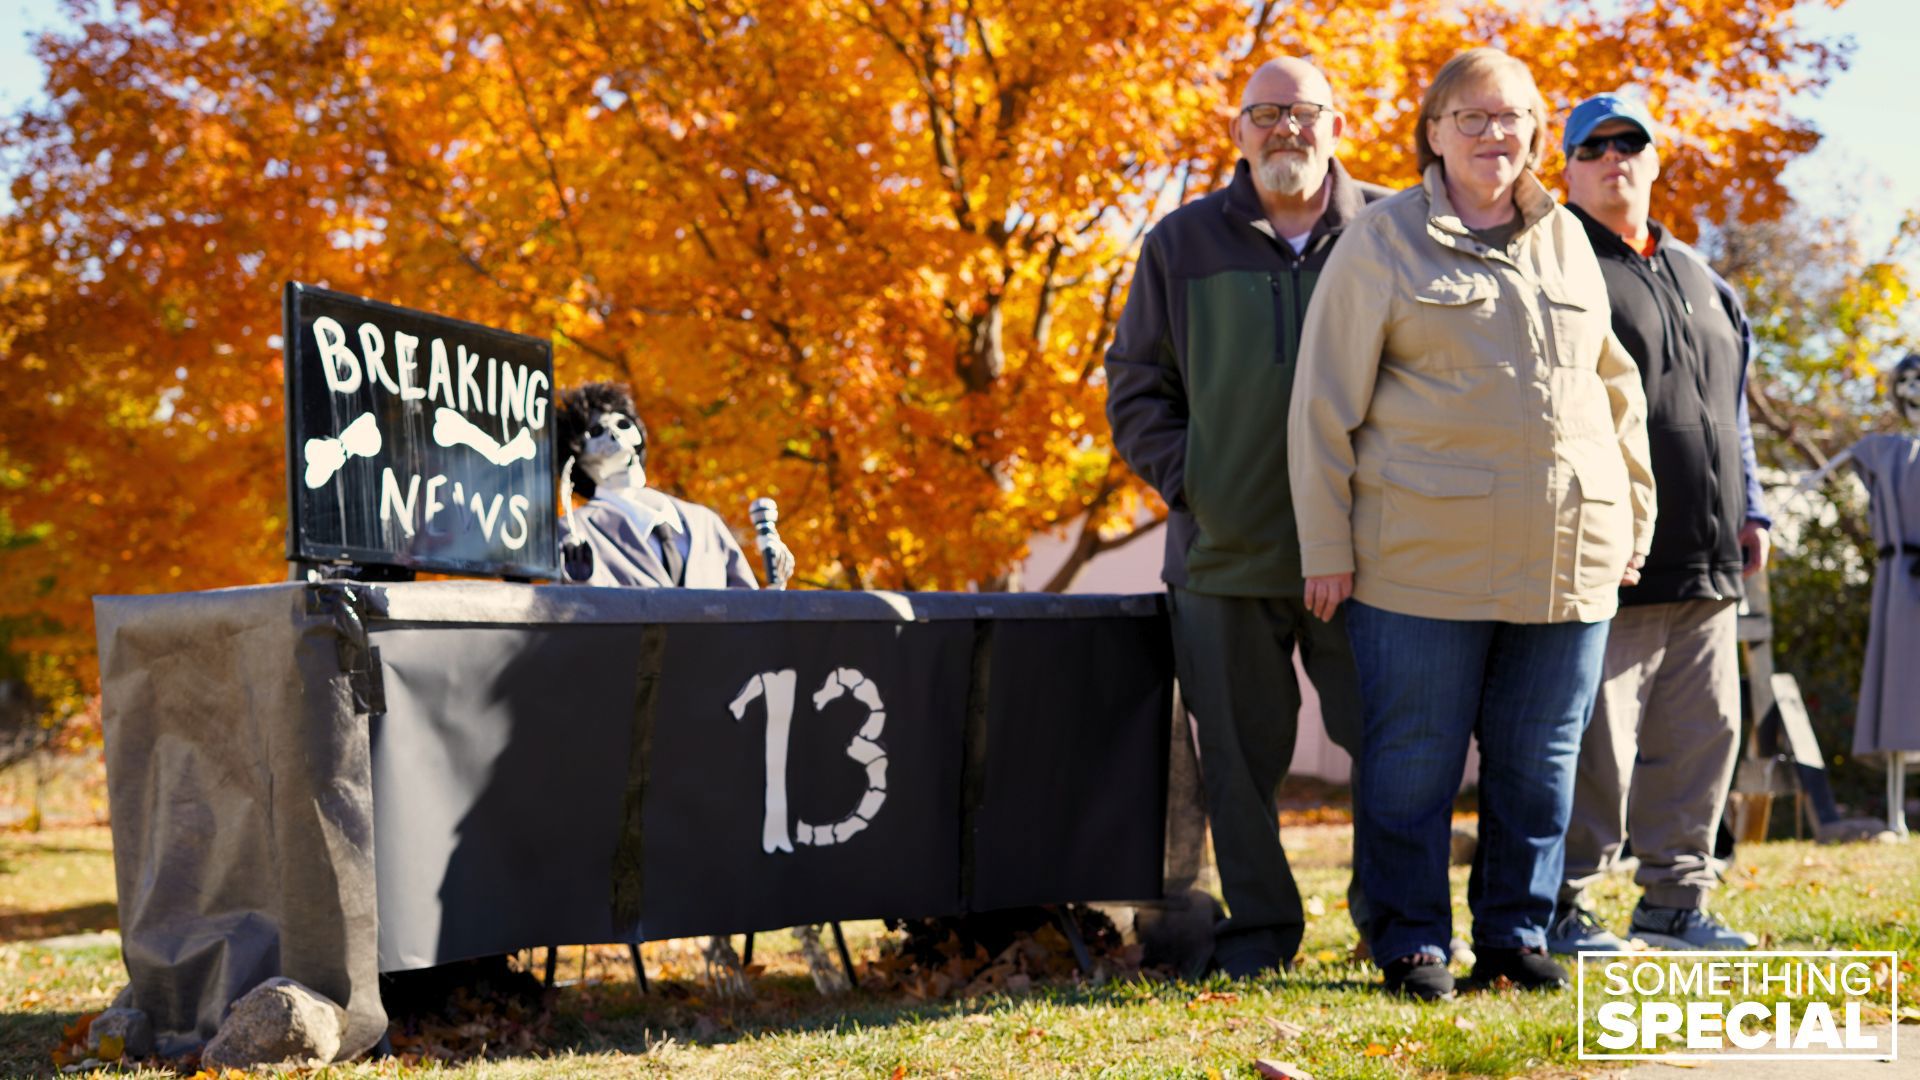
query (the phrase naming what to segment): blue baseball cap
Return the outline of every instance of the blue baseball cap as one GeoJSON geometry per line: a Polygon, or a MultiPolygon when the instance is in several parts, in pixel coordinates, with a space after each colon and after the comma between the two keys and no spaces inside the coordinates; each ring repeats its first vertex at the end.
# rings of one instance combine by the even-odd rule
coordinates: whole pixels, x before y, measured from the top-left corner
{"type": "Polygon", "coordinates": [[[1592,96],[1581,102],[1572,109],[1564,129],[1563,152],[1570,156],[1574,148],[1587,140],[1595,128],[1609,120],[1625,120],[1637,126],[1651,139],[1655,138],[1654,122],[1644,106],[1632,99],[1610,93],[1592,96]]]}

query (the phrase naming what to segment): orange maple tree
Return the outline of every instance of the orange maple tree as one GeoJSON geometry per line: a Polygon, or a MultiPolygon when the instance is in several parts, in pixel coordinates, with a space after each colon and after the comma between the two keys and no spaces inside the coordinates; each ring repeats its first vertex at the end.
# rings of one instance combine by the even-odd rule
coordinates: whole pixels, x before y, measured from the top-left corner
{"type": "Polygon", "coordinates": [[[746,498],[775,496],[804,581],[838,587],[950,588],[1001,586],[1038,530],[1077,527],[1076,561],[1123,540],[1160,508],[1110,451],[1101,364],[1141,235],[1163,212],[1220,184],[1234,162],[1224,131],[1245,75],[1268,55],[1310,54],[1342,89],[1351,132],[1343,157],[1362,178],[1411,183],[1410,124],[1422,85],[1460,47],[1495,42],[1530,62],[1553,105],[1634,83],[1672,126],[1661,211],[1686,234],[1697,220],[1777,216],[1788,206],[1778,170],[1818,138],[1786,112],[1791,96],[1822,84],[1844,57],[1795,28],[1796,0],[1643,4],[1395,0],[907,0],[547,0],[322,0],[235,5],[194,0],[123,0],[105,12],[74,0],[69,27],[40,39],[48,93],[6,131],[14,204],[0,230],[0,618],[33,621],[36,649],[82,660],[90,647],[91,594],[192,589],[282,577],[284,511],[279,285],[296,279],[552,339],[561,384],[607,376],[631,382],[654,435],[651,473],[741,525],[746,498]]]}

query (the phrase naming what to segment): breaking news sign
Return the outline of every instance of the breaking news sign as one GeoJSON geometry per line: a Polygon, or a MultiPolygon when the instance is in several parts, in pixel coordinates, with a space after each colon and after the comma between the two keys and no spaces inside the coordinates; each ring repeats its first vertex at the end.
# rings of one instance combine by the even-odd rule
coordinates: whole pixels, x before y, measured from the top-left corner
{"type": "Polygon", "coordinates": [[[298,283],[285,287],[284,332],[288,437],[289,559],[313,563],[355,563],[471,575],[547,579],[557,576],[550,342],[298,283]]]}
{"type": "Polygon", "coordinates": [[[1581,952],[1577,967],[1578,1055],[1581,1060],[1751,1057],[1812,1060],[1896,1058],[1900,965],[1897,952],[1836,951],[1742,951],[1651,953],[1581,952]]]}

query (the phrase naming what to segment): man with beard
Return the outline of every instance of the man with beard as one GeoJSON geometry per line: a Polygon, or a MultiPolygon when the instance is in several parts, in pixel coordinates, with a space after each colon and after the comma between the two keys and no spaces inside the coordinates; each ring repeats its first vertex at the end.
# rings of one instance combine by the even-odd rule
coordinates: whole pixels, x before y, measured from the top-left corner
{"type": "Polygon", "coordinates": [[[1234,976],[1253,975],[1292,963],[1304,929],[1304,912],[1278,835],[1275,794],[1293,755],[1300,695],[1292,660],[1297,645],[1333,741],[1355,754],[1360,716],[1356,678],[1342,617],[1321,623],[1308,617],[1287,470],[1285,425],[1301,328],[1316,277],[1347,222],[1388,190],[1352,180],[1333,155],[1345,127],[1326,77],[1305,60],[1283,58],[1264,63],[1249,80],[1228,131],[1241,156],[1229,186],[1169,214],[1147,237],[1107,362],[1109,417],[1116,446],[1129,465],[1161,494],[1170,509],[1165,565],[1182,696],[1195,714],[1213,845],[1230,918],[1217,929],[1213,965],[1234,976]]]}

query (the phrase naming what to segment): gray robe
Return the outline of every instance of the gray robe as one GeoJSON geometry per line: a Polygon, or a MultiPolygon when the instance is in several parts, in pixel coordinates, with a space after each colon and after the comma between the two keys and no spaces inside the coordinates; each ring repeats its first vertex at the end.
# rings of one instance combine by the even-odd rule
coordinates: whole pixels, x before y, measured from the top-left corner
{"type": "MultiPolygon", "coordinates": [[[[671,577],[648,537],[640,534],[631,519],[604,499],[596,499],[573,513],[581,535],[575,537],[566,514],[561,514],[562,545],[585,539],[594,558],[591,573],[583,579],[568,578],[570,583],[600,586],[651,587],[674,587],[671,577]]],[[[721,518],[706,507],[659,493],[677,512],[684,527],[688,544],[683,587],[700,589],[757,588],[758,584],[742,549],[721,518]]]]}
{"type": "Polygon", "coordinates": [[[1856,755],[1884,751],[1920,751],[1920,577],[1914,572],[1920,569],[1920,437],[1880,434],[1867,436],[1852,448],[1852,463],[1870,491],[1872,536],[1880,553],[1874,573],[1871,623],[1858,703],[1853,751],[1856,755]]]}

